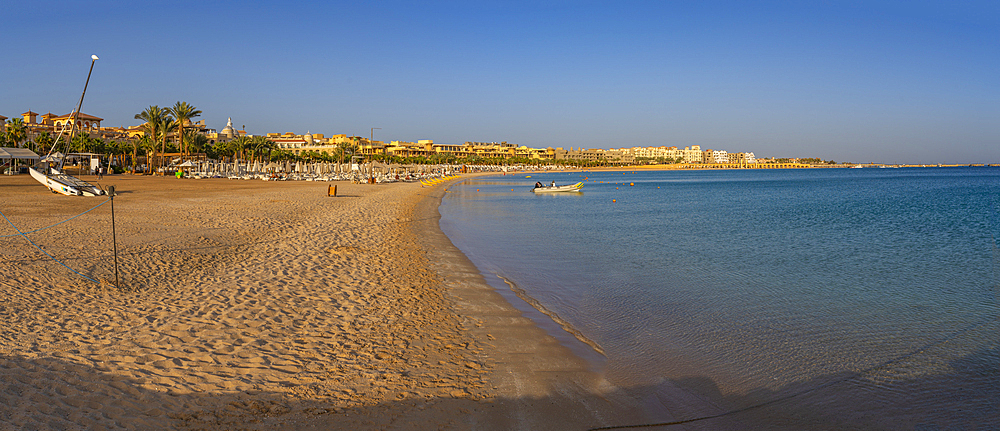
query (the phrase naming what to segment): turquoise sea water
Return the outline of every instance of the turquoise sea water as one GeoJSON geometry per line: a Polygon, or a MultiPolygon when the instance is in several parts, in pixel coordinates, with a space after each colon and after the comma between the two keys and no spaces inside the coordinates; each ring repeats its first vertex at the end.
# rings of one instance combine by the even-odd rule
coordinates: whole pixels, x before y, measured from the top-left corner
{"type": "MultiPolygon", "coordinates": [[[[654,417],[681,419],[706,412],[727,413],[725,427],[804,429],[994,429],[1000,421],[1000,312],[997,295],[1000,268],[996,240],[1000,235],[1000,168],[904,168],[888,169],[764,170],[552,173],[480,177],[450,187],[441,207],[441,228],[505,296],[622,387],[662,394],[644,402],[654,417]],[[605,359],[515,297],[499,276],[506,278],[604,350],[605,359]],[[536,195],[528,191],[535,181],[564,183],[587,182],[581,194],[536,195]],[[704,406],[674,406],[669,395],[681,391],[704,406]]],[[[710,430],[723,423],[710,420],[696,424],[710,430]]]]}

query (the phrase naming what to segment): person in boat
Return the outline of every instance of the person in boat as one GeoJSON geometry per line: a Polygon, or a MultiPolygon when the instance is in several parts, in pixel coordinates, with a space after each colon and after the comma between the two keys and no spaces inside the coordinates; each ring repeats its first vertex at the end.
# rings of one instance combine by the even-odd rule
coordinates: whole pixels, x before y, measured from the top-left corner
{"type": "Polygon", "coordinates": [[[543,185],[539,182],[536,182],[535,184],[535,188],[541,188],[542,186],[543,185]]]}
{"type": "Polygon", "coordinates": [[[552,181],[551,183],[551,187],[555,187],[556,185],[555,181],[552,181]]]}

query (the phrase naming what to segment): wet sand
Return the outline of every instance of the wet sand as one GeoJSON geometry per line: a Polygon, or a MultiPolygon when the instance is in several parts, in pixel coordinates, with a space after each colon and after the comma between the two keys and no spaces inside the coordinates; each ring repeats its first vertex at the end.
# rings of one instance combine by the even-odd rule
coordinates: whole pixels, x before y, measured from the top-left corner
{"type": "MultiPolygon", "coordinates": [[[[63,268],[18,235],[0,239],[0,428],[25,429],[575,429],[649,421],[638,399],[610,386],[583,361],[507,303],[439,230],[437,208],[447,185],[424,188],[419,183],[375,185],[341,183],[198,180],[127,176],[108,176],[100,183],[115,185],[121,194],[114,200],[121,288],[115,288],[110,202],[58,226],[27,235],[40,247],[67,265],[63,268]],[[338,185],[338,197],[327,197],[329,184],[338,185]]],[[[106,199],[53,195],[26,175],[0,178],[1,211],[22,231],[37,230],[80,214],[106,199]]],[[[17,234],[4,219],[0,236],[17,234]]]]}

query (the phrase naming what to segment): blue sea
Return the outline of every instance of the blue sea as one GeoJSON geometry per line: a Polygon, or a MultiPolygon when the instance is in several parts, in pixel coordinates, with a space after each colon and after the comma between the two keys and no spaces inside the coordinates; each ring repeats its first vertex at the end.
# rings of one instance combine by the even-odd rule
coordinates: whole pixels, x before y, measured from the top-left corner
{"type": "Polygon", "coordinates": [[[721,414],[727,422],[697,421],[702,428],[793,429],[998,429],[1000,422],[1000,308],[998,304],[1000,216],[1000,168],[962,168],[710,170],[547,173],[478,177],[450,186],[440,208],[442,229],[506,298],[620,387],[655,395],[643,403],[653,416],[688,419],[708,411],[721,414]],[[535,182],[586,183],[581,193],[535,195],[529,191],[535,182]],[[705,406],[676,406],[668,395],[679,392],[705,406]],[[524,292],[529,302],[513,294],[510,285],[524,292]]]}

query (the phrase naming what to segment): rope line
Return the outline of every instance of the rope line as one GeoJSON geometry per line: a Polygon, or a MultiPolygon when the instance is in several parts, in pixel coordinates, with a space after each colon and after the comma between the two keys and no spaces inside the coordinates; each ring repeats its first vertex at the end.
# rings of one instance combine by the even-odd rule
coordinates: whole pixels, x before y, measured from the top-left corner
{"type": "Polygon", "coordinates": [[[62,221],[49,226],[37,229],[27,232],[17,234],[5,235],[0,236],[0,238],[4,238],[15,237],[29,234],[34,233],[57,226],[64,223],[74,219],[87,213],[101,206],[110,201],[110,198],[96,206],[89,209],[68,219],[62,221]]]}
{"type": "Polygon", "coordinates": [[[65,264],[44,250],[28,237],[26,233],[22,232],[17,226],[13,224],[5,214],[0,210],[0,215],[2,215],[5,220],[25,239],[37,249],[43,253],[51,259],[79,276],[96,284],[100,284],[98,281],[86,276],[70,267],[65,264]]]}
{"type": "Polygon", "coordinates": [[[896,363],[910,358],[937,346],[951,341],[968,332],[999,319],[995,316],[971,324],[949,335],[929,343],[915,350],[861,371],[854,375],[832,381],[810,388],[798,391],[788,395],[746,407],[717,414],[676,421],[656,423],[627,425],[607,426],[590,428],[586,431],[611,430],[658,427],[679,425],[727,416],[763,407],[793,398],[831,386],[855,379],[885,368],[896,363]]]}

